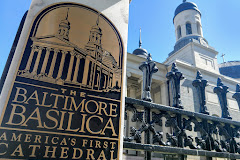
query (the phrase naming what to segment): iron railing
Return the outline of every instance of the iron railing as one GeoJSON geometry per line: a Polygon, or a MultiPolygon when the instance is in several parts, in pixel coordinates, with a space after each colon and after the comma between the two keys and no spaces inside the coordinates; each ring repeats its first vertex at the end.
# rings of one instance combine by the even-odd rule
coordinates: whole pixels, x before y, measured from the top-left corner
{"type": "MultiPolygon", "coordinates": [[[[220,104],[222,112],[222,118],[210,116],[206,105],[205,91],[208,81],[203,79],[203,78],[199,70],[196,77],[192,84],[196,88],[198,101],[200,108],[199,112],[192,112],[184,110],[184,107],[181,102],[180,87],[180,81],[185,78],[178,69],[175,63],[173,63],[171,71],[166,75],[171,93],[171,107],[158,104],[151,103],[150,91],[151,83],[144,83],[143,88],[147,88],[142,93],[148,92],[148,98],[143,97],[144,100],[139,100],[130,98],[126,98],[125,120],[128,124],[125,125],[126,133],[124,140],[124,148],[134,150],[144,151],[145,160],[151,160],[152,152],[160,152],[164,154],[178,154],[178,159],[184,159],[185,155],[204,156],[208,159],[212,157],[216,157],[234,159],[240,159],[240,122],[233,121],[229,113],[228,108],[227,97],[228,87],[223,84],[221,78],[218,78],[217,85],[214,89],[213,92],[217,94],[220,104]]],[[[148,64],[153,62],[148,59],[148,61],[144,63],[146,70],[143,75],[143,79],[147,82],[151,82],[152,67],[148,64]]],[[[240,88],[238,84],[237,87],[236,92],[233,96],[240,105],[240,88]]]]}
{"type": "Polygon", "coordinates": [[[128,150],[128,149],[132,150],[145,151],[145,160],[151,160],[151,152],[160,152],[166,154],[179,154],[183,159],[184,155],[190,155],[212,157],[216,157],[234,159],[240,159],[240,141],[239,137],[240,129],[240,122],[233,121],[228,119],[211,116],[205,114],[187,111],[180,109],[135,99],[126,97],[126,113],[125,118],[131,112],[133,113],[131,119],[132,122],[141,123],[141,128],[136,128],[130,125],[130,136],[125,136],[124,149],[128,150]],[[172,133],[163,130],[157,131],[155,126],[162,126],[164,125],[172,129],[172,133]],[[142,143],[142,137],[144,134],[145,141],[142,143]],[[165,134],[166,139],[162,138],[165,134]],[[166,121],[162,121],[164,117],[166,121]]]}

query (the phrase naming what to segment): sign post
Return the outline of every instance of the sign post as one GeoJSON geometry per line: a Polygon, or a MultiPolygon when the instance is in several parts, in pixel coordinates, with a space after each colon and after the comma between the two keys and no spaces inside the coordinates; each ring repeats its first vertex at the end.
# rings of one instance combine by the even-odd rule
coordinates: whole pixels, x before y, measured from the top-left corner
{"type": "Polygon", "coordinates": [[[101,0],[93,2],[75,0],[71,1],[55,0],[54,3],[49,1],[43,2],[39,0],[33,0],[16,50],[0,97],[0,111],[1,115],[0,124],[0,158],[19,159],[56,159],[117,160],[121,159],[122,151],[122,139],[124,103],[124,80],[126,61],[126,55],[128,4],[128,0],[119,0],[108,2],[101,0]]]}

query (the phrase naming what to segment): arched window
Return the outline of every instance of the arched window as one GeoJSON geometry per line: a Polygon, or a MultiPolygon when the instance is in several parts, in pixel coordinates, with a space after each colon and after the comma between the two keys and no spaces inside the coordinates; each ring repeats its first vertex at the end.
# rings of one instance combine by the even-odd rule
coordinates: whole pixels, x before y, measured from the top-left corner
{"type": "Polygon", "coordinates": [[[200,36],[201,34],[201,27],[199,22],[197,22],[197,31],[200,36]]]}
{"type": "Polygon", "coordinates": [[[177,31],[178,39],[182,37],[181,31],[181,27],[179,26],[178,25],[177,31]]]}
{"type": "Polygon", "coordinates": [[[186,25],[186,35],[192,34],[192,30],[191,23],[187,22],[186,25]]]}

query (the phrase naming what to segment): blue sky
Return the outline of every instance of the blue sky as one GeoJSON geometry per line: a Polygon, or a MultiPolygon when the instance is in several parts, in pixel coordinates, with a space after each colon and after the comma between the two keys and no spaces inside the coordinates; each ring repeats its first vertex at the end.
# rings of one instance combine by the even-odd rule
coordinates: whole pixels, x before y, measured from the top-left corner
{"type": "MultiPolygon", "coordinates": [[[[152,55],[154,61],[162,62],[166,59],[168,54],[172,51],[175,43],[175,37],[173,21],[174,12],[178,5],[182,3],[182,0],[132,0],[130,7],[129,24],[128,47],[128,52],[132,53],[134,49],[138,48],[139,34],[139,28],[142,27],[142,47],[148,50],[152,55]]],[[[222,58],[219,56],[223,53],[226,54],[225,60],[228,61],[240,60],[240,40],[239,42],[240,34],[240,0],[192,0],[192,2],[196,3],[202,14],[202,21],[203,35],[208,41],[210,46],[214,47],[219,53],[217,62],[222,63],[222,58]]],[[[0,11],[0,19],[1,23],[0,28],[0,32],[2,37],[0,40],[1,55],[0,62],[0,76],[4,67],[16,33],[20,22],[23,15],[29,8],[31,0],[4,0],[1,2],[2,8],[0,11]]]]}

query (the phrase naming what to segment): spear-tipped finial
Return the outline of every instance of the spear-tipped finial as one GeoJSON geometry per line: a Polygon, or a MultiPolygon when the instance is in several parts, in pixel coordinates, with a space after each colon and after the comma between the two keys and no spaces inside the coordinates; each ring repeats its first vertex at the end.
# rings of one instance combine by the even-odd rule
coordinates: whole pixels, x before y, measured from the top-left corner
{"type": "Polygon", "coordinates": [[[217,86],[223,86],[225,84],[222,83],[222,79],[219,77],[217,80],[217,86]]]}
{"type": "Polygon", "coordinates": [[[202,79],[203,77],[200,71],[198,69],[196,79],[202,79]]]}
{"type": "Polygon", "coordinates": [[[148,61],[152,61],[152,57],[151,53],[148,53],[147,61],[148,59],[148,61]]]}
{"type": "Polygon", "coordinates": [[[240,85],[238,83],[236,86],[236,92],[240,92],[240,85]]]}
{"type": "Polygon", "coordinates": [[[140,27],[140,31],[139,42],[139,47],[140,49],[142,45],[141,34],[141,29],[140,27]]]}
{"type": "Polygon", "coordinates": [[[177,65],[176,67],[176,63],[172,63],[172,67],[171,71],[173,72],[177,72],[178,70],[177,65]]]}
{"type": "Polygon", "coordinates": [[[67,20],[68,20],[69,12],[69,7],[68,9],[66,19],[67,20]]]}
{"type": "Polygon", "coordinates": [[[99,21],[100,13],[99,11],[96,23],[97,27],[99,25],[99,21]]]}

